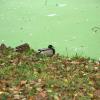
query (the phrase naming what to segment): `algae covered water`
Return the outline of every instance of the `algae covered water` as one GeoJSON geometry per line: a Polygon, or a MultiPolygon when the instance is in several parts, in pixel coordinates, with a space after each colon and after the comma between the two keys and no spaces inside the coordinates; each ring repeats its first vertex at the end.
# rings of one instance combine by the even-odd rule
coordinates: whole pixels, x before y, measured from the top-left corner
{"type": "Polygon", "coordinates": [[[65,55],[69,54],[71,56],[76,54],[74,53],[77,53],[82,56],[88,56],[90,57],[99,59],[100,57],[100,0],[7,0],[0,0],[0,43],[4,43],[6,44],[14,47],[18,45],[26,42],[28,43],[36,50],[39,48],[46,47],[50,44],[54,45],[57,52],[61,54],[65,55]]]}

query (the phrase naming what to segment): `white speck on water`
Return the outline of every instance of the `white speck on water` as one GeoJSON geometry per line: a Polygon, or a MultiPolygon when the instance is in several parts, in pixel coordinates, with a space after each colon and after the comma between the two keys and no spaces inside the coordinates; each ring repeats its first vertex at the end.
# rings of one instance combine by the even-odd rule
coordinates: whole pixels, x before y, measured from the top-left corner
{"type": "Polygon", "coordinates": [[[3,42],[4,42],[4,40],[0,40],[3,42]]]}
{"type": "Polygon", "coordinates": [[[57,44],[57,42],[55,41],[50,42],[53,44],[57,44]]]}
{"type": "Polygon", "coordinates": [[[11,8],[8,8],[8,10],[11,10],[11,8]]]}
{"type": "Polygon", "coordinates": [[[68,5],[65,4],[55,4],[59,7],[64,7],[68,5]]]}
{"type": "Polygon", "coordinates": [[[75,48],[74,51],[78,51],[78,48],[75,48]]]}
{"type": "Polygon", "coordinates": [[[87,18],[86,21],[87,22],[90,20],[87,18]]]}
{"type": "Polygon", "coordinates": [[[65,40],[63,41],[68,42],[68,40],[65,40]]]}
{"type": "Polygon", "coordinates": [[[52,17],[58,15],[56,14],[49,14],[46,16],[52,17]]]}
{"type": "Polygon", "coordinates": [[[18,8],[15,7],[12,9],[16,10],[18,8]]]}
{"type": "Polygon", "coordinates": [[[32,36],[34,34],[30,33],[29,36],[32,36]]]}
{"type": "Polygon", "coordinates": [[[76,39],[75,35],[73,38],[72,36],[72,39],[76,39]]]}

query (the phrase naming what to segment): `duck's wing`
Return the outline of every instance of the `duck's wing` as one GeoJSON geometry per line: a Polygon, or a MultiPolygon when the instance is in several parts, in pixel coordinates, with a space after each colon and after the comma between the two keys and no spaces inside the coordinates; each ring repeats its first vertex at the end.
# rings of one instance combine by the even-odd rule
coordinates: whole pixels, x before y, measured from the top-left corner
{"type": "Polygon", "coordinates": [[[53,51],[51,49],[47,49],[42,51],[39,53],[50,57],[51,56],[53,56],[53,51]]]}
{"type": "Polygon", "coordinates": [[[42,49],[38,49],[38,51],[41,51],[39,52],[44,51],[48,51],[50,49],[48,48],[44,48],[42,49]]]}

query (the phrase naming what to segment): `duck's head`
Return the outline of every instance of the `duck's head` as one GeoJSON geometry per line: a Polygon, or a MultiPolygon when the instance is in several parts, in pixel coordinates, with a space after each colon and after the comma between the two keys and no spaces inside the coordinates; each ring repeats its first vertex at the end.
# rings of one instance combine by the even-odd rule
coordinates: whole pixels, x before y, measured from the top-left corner
{"type": "Polygon", "coordinates": [[[53,52],[53,54],[55,54],[55,50],[53,46],[52,45],[48,45],[48,48],[52,50],[53,52]]]}
{"type": "Polygon", "coordinates": [[[53,49],[51,48],[55,48],[51,45],[48,45],[48,48],[53,49]]]}

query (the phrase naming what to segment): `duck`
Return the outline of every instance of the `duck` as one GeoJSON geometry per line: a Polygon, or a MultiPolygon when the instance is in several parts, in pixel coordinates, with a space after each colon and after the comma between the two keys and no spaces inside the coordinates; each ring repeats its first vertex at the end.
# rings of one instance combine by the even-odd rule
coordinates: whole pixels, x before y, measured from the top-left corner
{"type": "Polygon", "coordinates": [[[16,47],[15,50],[17,52],[23,53],[22,52],[30,50],[30,47],[28,43],[23,43],[25,44],[22,44],[16,47]]]}
{"type": "Polygon", "coordinates": [[[52,45],[48,45],[48,48],[38,49],[38,54],[41,54],[46,56],[51,57],[55,54],[55,50],[53,46],[52,45]]]}

